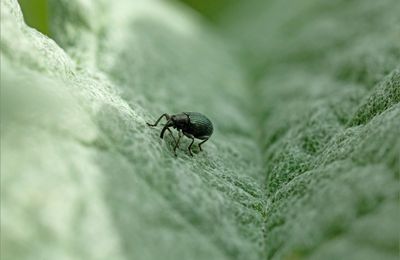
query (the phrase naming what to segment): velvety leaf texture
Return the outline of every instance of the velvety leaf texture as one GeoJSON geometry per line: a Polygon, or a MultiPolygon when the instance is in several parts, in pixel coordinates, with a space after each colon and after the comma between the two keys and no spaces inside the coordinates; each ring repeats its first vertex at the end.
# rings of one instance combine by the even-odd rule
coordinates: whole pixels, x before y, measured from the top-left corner
{"type": "Polygon", "coordinates": [[[262,1],[239,1],[213,15],[214,24],[209,24],[187,7],[172,1],[90,0],[49,0],[49,37],[26,25],[17,0],[1,0],[1,259],[335,259],[399,259],[400,99],[400,3],[394,0],[318,1],[314,0],[262,1]],[[163,113],[178,113],[185,111],[199,111],[213,121],[214,133],[201,152],[195,144],[192,158],[187,151],[191,139],[183,138],[175,158],[173,139],[167,131],[164,140],[159,138],[161,127],[151,128],[145,122],[153,122],[163,113]]]}

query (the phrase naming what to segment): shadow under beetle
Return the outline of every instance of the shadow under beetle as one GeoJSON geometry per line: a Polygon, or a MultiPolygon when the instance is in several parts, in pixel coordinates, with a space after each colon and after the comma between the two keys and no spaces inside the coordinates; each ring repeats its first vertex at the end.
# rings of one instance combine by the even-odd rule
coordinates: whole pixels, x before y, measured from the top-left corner
{"type": "Polygon", "coordinates": [[[157,121],[153,124],[147,123],[148,126],[155,127],[164,116],[168,120],[161,131],[160,136],[163,139],[164,134],[166,130],[170,132],[175,142],[174,151],[176,157],[176,150],[179,144],[182,134],[193,140],[188,147],[189,155],[193,156],[191,149],[195,139],[204,140],[198,144],[201,152],[202,150],[201,145],[209,139],[213,132],[213,126],[211,122],[207,117],[200,113],[194,112],[182,112],[182,113],[171,115],[165,113],[159,117],[157,121]],[[170,126],[178,130],[178,140],[176,140],[171,131],[170,126]]]}

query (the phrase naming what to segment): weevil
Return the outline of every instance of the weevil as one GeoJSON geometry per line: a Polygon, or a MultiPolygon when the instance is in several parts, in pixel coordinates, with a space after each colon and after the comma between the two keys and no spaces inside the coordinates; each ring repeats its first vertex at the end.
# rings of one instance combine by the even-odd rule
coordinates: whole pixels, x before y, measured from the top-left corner
{"type": "Polygon", "coordinates": [[[204,115],[200,113],[196,112],[182,112],[182,113],[171,115],[165,113],[160,116],[154,124],[147,123],[148,126],[153,127],[157,126],[157,125],[164,116],[166,118],[167,122],[162,129],[159,137],[163,139],[165,131],[169,131],[173,138],[175,143],[174,148],[174,153],[176,157],[176,149],[178,148],[179,144],[182,134],[191,139],[192,141],[188,147],[189,155],[193,156],[191,148],[196,138],[202,140],[198,145],[201,152],[202,150],[201,145],[205,143],[211,136],[213,132],[213,126],[211,121],[204,115]],[[178,140],[176,140],[171,131],[170,128],[171,127],[178,130],[178,140]]]}

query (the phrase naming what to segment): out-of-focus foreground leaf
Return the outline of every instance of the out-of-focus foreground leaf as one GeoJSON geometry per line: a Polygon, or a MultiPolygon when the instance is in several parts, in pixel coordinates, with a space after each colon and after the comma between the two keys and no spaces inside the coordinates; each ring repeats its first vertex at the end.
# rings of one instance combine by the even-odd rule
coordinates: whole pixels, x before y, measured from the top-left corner
{"type": "Polygon", "coordinates": [[[58,44],[25,25],[17,1],[2,1],[1,7],[2,139],[1,145],[2,163],[2,255],[7,259],[223,259],[240,258],[257,259],[260,251],[263,202],[261,186],[257,147],[252,135],[253,124],[248,113],[248,100],[242,73],[222,42],[176,8],[159,2],[128,1],[56,1],[49,3],[52,11],[51,33],[58,44]],[[153,121],[163,112],[200,111],[209,116],[216,124],[215,137],[203,147],[205,151],[191,158],[187,153],[188,139],[183,142],[176,159],[171,150],[171,137],[164,142],[159,137],[159,130],[149,128],[144,121],[153,121]]]}
{"type": "Polygon", "coordinates": [[[162,1],[111,1],[53,0],[49,2],[49,38],[25,25],[17,0],[1,0],[1,259],[347,259],[396,259],[398,252],[399,228],[399,206],[400,94],[398,6],[397,1],[331,1],[325,4],[314,1],[251,1],[233,6],[219,17],[219,25],[225,34],[218,35],[185,7],[162,1]],[[177,159],[172,154],[172,137],[159,138],[159,129],[151,129],[144,123],[154,121],[162,112],[199,111],[209,116],[215,124],[215,133],[202,152],[195,148],[193,159],[187,152],[188,139],[183,141],[177,159]],[[231,50],[240,45],[239,54],[231,50]]]}

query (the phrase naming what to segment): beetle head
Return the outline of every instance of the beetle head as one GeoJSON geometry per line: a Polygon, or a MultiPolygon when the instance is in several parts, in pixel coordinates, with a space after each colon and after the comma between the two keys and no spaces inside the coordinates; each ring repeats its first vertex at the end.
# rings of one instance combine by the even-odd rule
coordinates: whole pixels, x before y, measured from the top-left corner
{"type": "Polygon", "coordinates": [[[163,138],[164,134],[167,129],[167,128],[172,127],[176,129],[185,129],[186,127],[189,123],[190,122],[189,119],[188,115],[187,115],[183,113],[179,114],[176,114],[171,116],[168,120],[166,124],[163,128],[161,132],[160,137],[163,138]]]}
{"type": "Polygon", "coordinates": [[[181,129],[185,127],[189,122],[189,119],[187,115],[183,113],[179,114],[173,115],[171,117],[171,122],[172,120],[173,124],[172,126],[175,128],[181,129]]]}

